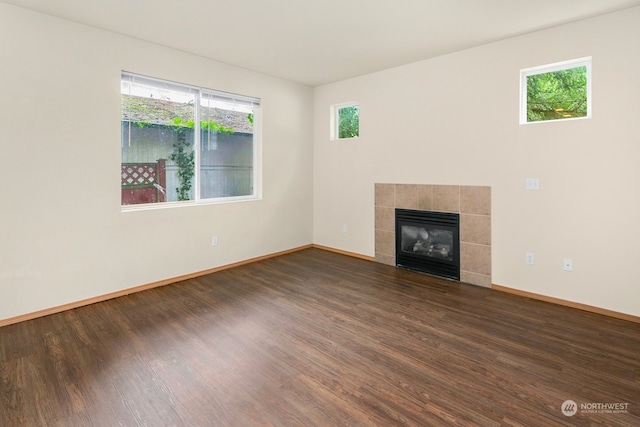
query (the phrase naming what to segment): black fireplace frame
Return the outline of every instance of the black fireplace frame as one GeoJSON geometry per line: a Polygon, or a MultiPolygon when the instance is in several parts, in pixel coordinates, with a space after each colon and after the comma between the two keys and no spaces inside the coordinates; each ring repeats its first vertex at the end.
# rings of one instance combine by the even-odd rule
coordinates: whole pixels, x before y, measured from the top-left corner
{"type": "Polygon", "coordinates": [[[396,258],[396,267],[418,271],[445,278],[460,281],[460,215],[456,213],[402,209],[395,209],[396,258]],[[435,228],[452,232],[453,240],[452,260],[409,253],[402,250],[402,236],[401,229],[402,225],[435,228]]]}

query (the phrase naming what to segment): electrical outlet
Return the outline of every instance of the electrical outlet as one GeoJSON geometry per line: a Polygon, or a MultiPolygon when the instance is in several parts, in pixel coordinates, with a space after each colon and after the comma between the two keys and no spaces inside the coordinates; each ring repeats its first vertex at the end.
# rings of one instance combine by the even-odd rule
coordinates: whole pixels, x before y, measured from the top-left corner
{"type": "Polygon", "coordinates": [[[531,190],[539,190],[540,188],[539,183],[539,179],[537,178],[527,178],[526,181],[526,189],[531,190]]]}
{"type": "Polygon", "coordinates": [[[563,262],[563,267],[564,271],[571,272],[573,271],[573,268],[572,259],[564,259],[563,262]]]}
{"type": "Polygon", "coordinates": [[[346,233],[348,232],[348,226],[347,224],[343,224],[342,229],[343,232],[346,233]]]}
{"type": "Polygon", "coordinates": [[[218,244],[218,238],[217,236],[213,236],[211,240],[211,245],[213,246],[217,246],[218,244]]]}
{"type": "Polygon", "coordinates": [[[532,265],[534,264],[535,260],[534,254],[529,252],[527,252],[526,255],[526,263],[532,265]]]}

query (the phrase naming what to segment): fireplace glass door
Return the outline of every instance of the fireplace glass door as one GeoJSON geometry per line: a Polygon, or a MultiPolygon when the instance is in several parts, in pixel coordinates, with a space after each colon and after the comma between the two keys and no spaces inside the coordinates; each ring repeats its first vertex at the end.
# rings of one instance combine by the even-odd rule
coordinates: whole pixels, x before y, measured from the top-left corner
{"type": "Polygon", "coordinates": [[[396,266],[402,267],[456,280],[460,280],[459,233],[459,214],[427,211],[396,209],[396,266]]]}

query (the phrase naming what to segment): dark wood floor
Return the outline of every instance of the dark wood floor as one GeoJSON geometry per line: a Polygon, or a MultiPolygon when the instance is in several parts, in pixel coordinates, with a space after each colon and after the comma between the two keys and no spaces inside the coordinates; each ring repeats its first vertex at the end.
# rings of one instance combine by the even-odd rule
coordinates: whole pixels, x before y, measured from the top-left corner
{"type": "Polygon", "coordinates": [[[310,249],[51,316],[0,328],[0,426],[357,426],[503,425],[524,426],[583,425],[640,426],[640,325],[481,288],[456,283],[316,249],[310,249]],[[624,403],[628,413],[588,413],[580,404],[624,403]],[[560,409],[565,400],[576,401],[579,413],[569,418],[560,409]]]}

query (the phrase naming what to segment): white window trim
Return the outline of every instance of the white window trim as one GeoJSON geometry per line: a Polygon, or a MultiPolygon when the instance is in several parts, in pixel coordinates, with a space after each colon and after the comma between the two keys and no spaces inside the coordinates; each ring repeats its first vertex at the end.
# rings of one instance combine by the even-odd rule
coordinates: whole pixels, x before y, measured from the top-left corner
{"type": "MultiPolygon", "coordinates": [[[[340,138],[338,126],[339,126],[339,110],[343,108],[354,107],[360,107],[360,103],[354,101],[331,105],[330,110],[330,140],[343,140],[356,139],[360,136],[355,137],[345,138],[340,138]]],[[[358,129],[358,130],[360,134],[360,129],[358,129]]]]}
{"type": "MultiPolygon", "coordinates": [[[[181,91],[190,91],[198,96],[198,99],[203,99],[209,94],[219,99],[224,98],[232,102],[252,105],[254,118],[253,137],[253,194],[249,195],[214,198],[201,198],[199,190],[199,172],[194,175],[194,200],[126,205],[120,205],[121,212],[162,209],[189,206],[259,200],[263,197],[261,186],[262,181],[261,148],[261,111],[259,98],[247,96],[200,87],[142,75],[121,70],[121,81],[123,76],[129,76],[140,81],[147,81],[151,83],[162,84],[171,89],[181,91]]],[[[200,132],[194,132],[195,167],[196,171],[200,170],[200,157],[199,153],[200,141],[200,132]]],[[[200,102],[195,102],[195,122],[200,123],[200,102]]]]}
{"type": "Polygon", "coordinates": [[[592,67],[592,57],[590,56],[545,65],[527,68],[520,71],[520,124],[532,124],[590,119],[592,116],[592,77],[591,73],[592,67]],[[527,121],[527,77],[534,75],[547,73],[562,70],[580,67],[586,66],[587,84],[587,115],[583,117],[579,117],[565,118],[557,120],[544,120],[531,122],[527,121]]]}

